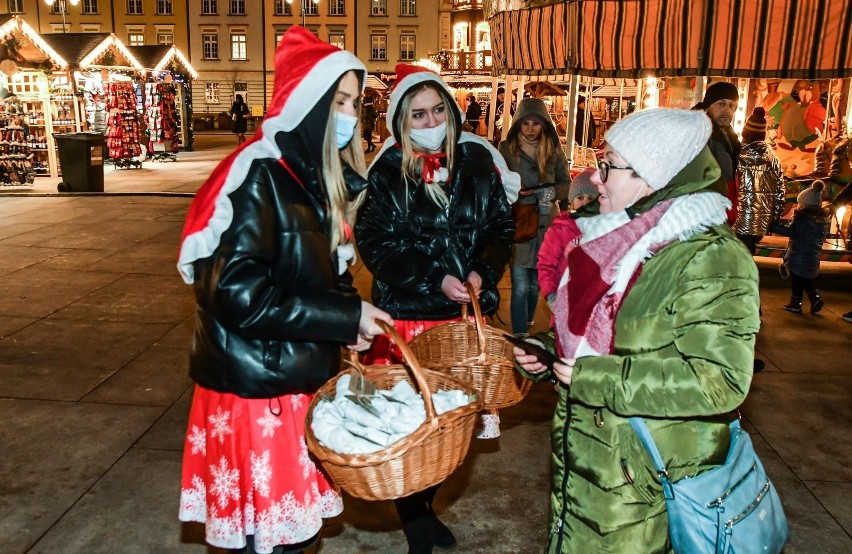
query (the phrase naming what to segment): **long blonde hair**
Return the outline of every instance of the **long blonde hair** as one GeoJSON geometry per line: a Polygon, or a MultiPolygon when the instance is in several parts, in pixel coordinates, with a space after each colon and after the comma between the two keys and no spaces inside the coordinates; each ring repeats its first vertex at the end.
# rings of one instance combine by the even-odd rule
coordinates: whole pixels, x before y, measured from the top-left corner
{"type": "Polygon", "coordinates": [[[329,202],[329,213],[331,221],[331,252],[335,251],[338,246],[351,240],[346,238],[344,232],[344,223],[351,228],[354,224],[356,213],[364,198],[366,190],[362,191],[353,200],[349,199],[343,174],[341,159],[362,177],[366,178],[366,165],[360,143],[361,132],[360,121],[356,123],[352,138],[347,146],[342,149],[338,149],[336,139],[336,122],[337,110],[332,105],[326,125],[323,147],[323,165],[322,169],[323,177],[329,202]]]}
{"type": "MultiPolygon", "coordinates": [[[[409,180],[418,183],[423,169],[423,160],[414,155],[415,147],[410,135],[412,127],[411,106],[412,98],[421,91],[428,88],[435,90],[443,100],[447,117],[446,124],[447,128],[443,146],[443,150],[446,154],[446,165],[451,175],[455,154],[457,130],[456,118],[452,112],[455,108],[453,99],[449,98],[441,86],[435,83],[425,82],[410,91],[402,98],[395,116],[400,136],[396,137],[402,152],[402,169],[403,179],[407,188],[409,180]]],[[[448,204],[448,199],[444,190],[439,186],[428,185],[425,190],[429,198],[442,208],[448,204]]]]}
{"type": "MultiPolygon", "coordinates": [[[[542,124],[542,130],[538,140],[538,145],[535,157],[536,164],[539,171],[539,178],[543,183],[546,178],[546,174],[549,163],[556,150],[556,148],[547,132],[546,127],[542,124]]],[[[513,139],[509,143],[509,149],[510,153],[515,159],[519,159],[520,141],[524,139],[521,136],[520,127],[524,120],[518,122],[519,128],[513,139]]],[[[535,118],[531,120],[537,121],[535,118]]]]}

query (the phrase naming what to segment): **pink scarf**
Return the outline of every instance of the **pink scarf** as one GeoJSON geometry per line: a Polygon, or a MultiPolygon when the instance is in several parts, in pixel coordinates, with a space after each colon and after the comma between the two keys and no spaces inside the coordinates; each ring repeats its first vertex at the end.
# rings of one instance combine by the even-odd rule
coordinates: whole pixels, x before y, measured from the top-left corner
{"type": "MultiPolygon", "coordinates": [[[[558,341],[557,345],[559,357],[574,358],[583,339],[597,354],[610,354],[614,348],[615,319],[624,299],[641,272],[641,263],[634,268],[620,267],[626,255],[642,237],[657,225],[673,202],[669,200],[660,203],[627,223],[601,236],[582,243],[571,251],[568,257],[567,281],[559,287],[554,308],[558,341]],[[620,270],[633,271],[623,290],[618,290],[616,279],[620,270]]],[[[652,246],[652,252],[656,252],[670,241],[652,246]]]]}

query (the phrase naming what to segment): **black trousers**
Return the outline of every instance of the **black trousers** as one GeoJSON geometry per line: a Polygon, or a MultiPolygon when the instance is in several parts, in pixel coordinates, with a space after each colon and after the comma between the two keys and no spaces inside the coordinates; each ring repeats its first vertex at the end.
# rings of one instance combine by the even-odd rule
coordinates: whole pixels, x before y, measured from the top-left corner
{"type": "Polygon", "coordinates": [[[402,523],[404,525],[418,518],[428,515],[433,512],[432,507],[433,500],[440,485],[436,485],[421,491],[393,501],[402,523]]]}
{"type": "Polygon", "coordinates": [[[804,292],[806,292],[810,300],[813,301],[817,295],[816,284],[816,278],[805,278],[791,272],[792,296],[802,298],[804,292]]]}

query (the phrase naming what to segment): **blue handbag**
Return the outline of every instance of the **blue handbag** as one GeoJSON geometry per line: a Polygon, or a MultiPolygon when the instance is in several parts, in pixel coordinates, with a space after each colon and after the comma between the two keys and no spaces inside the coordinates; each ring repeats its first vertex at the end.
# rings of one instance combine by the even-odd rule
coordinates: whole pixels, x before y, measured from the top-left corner
{"type": "Polygon", "coordinates": [[[789,529],[780,499],[755,452],[748,433],[741,428],[739,419],[730,424],[731,443],[727,458],[723,465],[694,477],[671,482],[661,456],[643,418],[631,417],[630,423],[647,451],[657,471],[666,501],[670,539],[675,552],[679,554],[778,554],[789,539],[789,529]]]}

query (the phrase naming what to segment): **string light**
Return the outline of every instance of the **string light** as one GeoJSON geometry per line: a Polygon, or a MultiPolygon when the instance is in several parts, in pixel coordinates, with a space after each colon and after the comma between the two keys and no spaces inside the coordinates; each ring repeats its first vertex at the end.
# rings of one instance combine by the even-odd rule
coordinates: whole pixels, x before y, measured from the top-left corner
{"type": "Polygon", "coordinates": [[[106,51],[111,46],[115,46],[130,64],[132,68],[142,72],[145,69],[142,65],[116,36],[115,34],[111,34],[99,44],[79,62],[79,67],[84,68],[94,65],[94,61],[106,51]]]}
{"type": "Polygon", "coordinates": [[[162,59],[154,68],[154,72],[162,71],[173,58],[175,58],[186,68],[193,80],[198,79],[199,75],[192,67],[187,59],[177,47],[172,46],[165,56],[162,59]]]}
{"type": "Polygon", "coordinates": [[[10,20],[0,26],[0,36],[4,36],[14,31],[19,31],[29,39],[53,61],[53,63],[62,69],[67,69],[68,64],[53,48],[49,46],[31,26],[17,16],[13,16],[10,20]]]}

